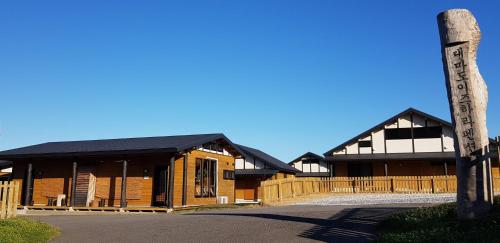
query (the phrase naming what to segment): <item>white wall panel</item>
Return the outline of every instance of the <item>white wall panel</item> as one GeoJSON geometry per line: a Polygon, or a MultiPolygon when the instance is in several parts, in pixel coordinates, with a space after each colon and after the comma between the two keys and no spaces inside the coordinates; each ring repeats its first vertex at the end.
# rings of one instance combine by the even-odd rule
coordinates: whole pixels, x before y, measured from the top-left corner
{"type": "Polygon", "coordinates": [[[373,133],[372,134],[373,139],[372,144],[374,150],[373,153],[385,153],[384,146],[384,130],[382,129],[373,133]]]}
{"type": "Polygon", "coordinates": [[[405,116],[398,118],[399,124],[399,128],[410,128],[411,126],[411,120],[409,115],[407,116],[405,116]]]}
{"type": "Polygon", "coordinates": [[[253,157],[251,157],[247,159],[245,161],[245,169],[254,169],[253,157]]]}
{"type": "Polygon", "coordinates": [[[300,170],[301,172],[302,170],[302,161],[299,161],[294,163],[296,169],[300,170]]]}
{"type": "Polygon", "coordinates": [[[352,144],[347,146],[347,154],[358,154],[358,144],[356,143],[352,144]]]}
{"type": "Polygon", "coordinates": [[[308,163],[304,164],[303,165],[303,172],[311,172],[310,168],[310,164],[308,163]]]}
{"type": "Polygon", "coordinates": [[[317,163],[311,163],[311,172],[319,172],[319,164],[317,163]]]}
{"type": "Polygon", "coordinates": [[[361,147],[360,150],[360,154],[371,154],[372,150],[371,147],[361,147]]]}
{"type": "Polygon", "coordinates": [[[242,169],[244,168],[243,163],[244,165],[244,159],[240,158],[236,158],[235,161],[235,169],[242,169]]]}
{"type": "Polygon", "coordinates": [[[447,152],[453,152],[454,150],[454,145],[453,134],[451,128],[443,127],[443,137],[444,151],[447,152]]]}
{"type": "Polygon", "coordinates": [[[409,153],[413,152],[412,145],[412,140],[410,139],[402,139],[398,140],[388,140],[386,141],[387,147],[387,153],[409,153]]]}
{"type": "Polygon", "coordinates": [[[428,139],[416,139],[414,140],[415,146],[415,152],[440,152],[442,151],[441,146],[441,139],[439,138],[432,138],[428,139]]]}

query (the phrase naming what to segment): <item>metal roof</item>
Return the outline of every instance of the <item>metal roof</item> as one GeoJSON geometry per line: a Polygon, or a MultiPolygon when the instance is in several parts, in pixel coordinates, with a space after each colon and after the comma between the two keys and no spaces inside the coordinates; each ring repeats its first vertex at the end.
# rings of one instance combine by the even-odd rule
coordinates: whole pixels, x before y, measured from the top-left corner
{"type": "Polygon", "coordinates": [[[160,152],[171,153],[180,152],[184,150],[190,149],[215,140],[223,140],[241,155],[242,151],[229,140],[226,136],[221,133],[215,134],[182,135],[174,136],[146,137],[111,139],[74,141],[56,142],[51,142],[8,150],[0,152],[0,159],[9,159],[30,158],[58,156],[64,157],[69,156],[104,155],[119,155],[139,153],[156,153],[160,152]]]}
{"type": "Polygon", "coordinates": [[[242,151],[243,149],[243,155],[247,154],[251,156],[253,156],[261,160],[269,166],[277,170],[295,173],[301,172],[278,159],[260,150],[241,145],[237,144],[242,151]]]}
{"type": "Polygon", "coordinates": [[[295,162],[299,161],[303,158],[312,158],[317,159],[321,161],[322,160],[324,160],[324,157],[321,156],[311,152],[306,152],[306,153],[300,156],[288,163],[289,165],[294,163],[295,162]]]}

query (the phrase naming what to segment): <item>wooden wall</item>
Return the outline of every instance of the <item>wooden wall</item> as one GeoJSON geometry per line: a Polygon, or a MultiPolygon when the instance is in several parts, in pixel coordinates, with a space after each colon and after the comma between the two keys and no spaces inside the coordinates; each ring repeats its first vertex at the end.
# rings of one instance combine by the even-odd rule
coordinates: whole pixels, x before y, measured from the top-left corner
{"type": "MultiPolygon", "coordinates": [[[[35,178],[34,182],[33,197],[34,205],[46,205],[49,197],[55,197],[59,194],[66,194],[69,206],[69,195],[71,195],[72,160],[59,160],[45,160],[31,161],[35,178]]],[[[155,168],[159,166],[168,166],[170,159],[169,155],[157,156],[146,156],[128,157],[127,182],[127,196],[128,206],[152,206],[154,174],[155,168]],[[148,172],[145,178],[145,168],[148,172]]],[[[223,180],[223,170],[234,170],[234,157],[202,151],[195,150],[189,153],[189,160],[187,166],[187,205],[194,205],[217,204],[217,198],[195,198],[194,189],[195,162],[196,158],[210,158],[218,161],[218,196],[227,196],[229,204],[234,202],[234,180],[223,180]]],[[[96,179],[96,187],[95,200],[102,198],[107,199],[109,206],[119,206],[121,193],[122,162],[115,162],[119,159],[109,159],[103,160],[95,158],[78,162],[78,167],[85,166],[93,168],[96,179]]],[[[183,157],[179,156],[175,162],[174,185],[174,206],[182,206],[183,182],[183,157]]],[[[14,161],[13,180],[20,182],[23,189],[23,179],[28,161],[14,161]]],[[[19,200],[23,196],[19,195],[19,200]]]]}
{"type": "MultiPolygon", "coordinates": [[[[388,164],[388,176],[430,176],[445,175],[444,169],[444,165],[441,163],[433,163],[429,161],[389,161],[388,164]]],[[[340,162],[335,162],[335,177],[348,177],[348,162],[340,162]]],[[[372,163],[373,176],[384,176],[384,161],[374,161],[368,163],[372,163]]],[[[500,172],[499,168],[498,163],[494,162],[492,164],[492,173],[494,177],[500,176],[500,172]]],[[[455,175],[455,163],[448,162],[448,175],[455,175]]],[[[349,162],[350,163],[356,163],[354,162],[349,162]]]]}

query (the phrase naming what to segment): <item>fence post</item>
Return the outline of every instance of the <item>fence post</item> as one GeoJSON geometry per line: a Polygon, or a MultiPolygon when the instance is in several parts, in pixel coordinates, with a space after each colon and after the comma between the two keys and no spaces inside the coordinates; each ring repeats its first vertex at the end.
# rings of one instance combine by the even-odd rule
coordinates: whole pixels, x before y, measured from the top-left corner
{"type": "Polygon", "coordinates": [[[14,183],[13,187],[14,185],[14,198],[12,206],[13,210],[13,217],[16,217],[17,215],[18,198],[19,186],[19,182],[12,182],[14,183]]]}
{"type": "Polygon", "coordinates": [[[278,193],[279,201],[282,201],[282,185],[280,179],[278,182],[278,193]]]}
{"type": "Polygon", "coordinates": [[[7,182],[0,182],[0,196],[1,200],[0,215],[0,219],[4,219],[6,217],[6,213],[7,209],[6,210],[7,192],[7,182]]]}
{"type": "Polygon", "coordinates": [[[12,183],[10,183],[10,186],[8,183],[8,193],[7,210],[7,218],[13,217],[12,216],[12,207],[14,196],[13,198],[14,187],[12,183]]]}
{"type": "Polygon", "coordinates": [[[431,177],[431,182],[432,192],[433,194],[436,193],[435,184],[434,179],[435,178],[431,177]]]}
{"type": "Polygon", "coordinates": [[[390,181],[391,183],[391,189],[392,193],[395,193],[396,192],[395,183],[395,178],[391,177],[390,181]]]}

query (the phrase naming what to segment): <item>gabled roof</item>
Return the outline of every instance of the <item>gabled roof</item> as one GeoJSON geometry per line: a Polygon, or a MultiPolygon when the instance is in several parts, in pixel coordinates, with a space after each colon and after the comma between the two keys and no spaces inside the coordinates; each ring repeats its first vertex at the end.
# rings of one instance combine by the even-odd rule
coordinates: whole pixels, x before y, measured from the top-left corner
{"type": "Polygon", "coordinates": [[[289,165],[294,163],[295,162],[302,160],[302,158],[309,157],[307,158],[312,158],[320,160],[324,160],[324,157],[321,156],[311,152],[306,152],[306,153],[300,156],[288,163],[289,165]]]}
{"type": "Polygon", "coordinates": [[[277,170],[295,173],[301,172],[300,171],[296,169],[268,154],[260,150],[241,145],[237,144],[242,151],[243,149],[243,156],[248,155],[253,156],[261,160],[265,163],[270,167],[277,170]]]}
{"type": "Polygon", "coordinates": [[[348,145],[357,141],[361,138],[365,137],[371,134],[371,132],[379,129],[384,128],[385,125],[397,120],[400,117],[411,114],[416,114],[426,118],[429,120],[432,120],[445,126],[452,127],[452,124],[449,122],[439,118],[423,112],[410,107],[404,111],[392,117],[373,127],[351,139],[343,143],[328,151],[323,154],[325,156],[329,156],[334,151],[343,148],[348,145]]]}
{"type": "Polygon", "coordinates": [[[222,133],[214,134],[183,135],[173,136],[147,137],[112,139],[75,141],[57,142],[49,142],[0,152],[0,159],[13,159],[35,157],[62,156],[60,157],[73,156],[98,155],[118,155],[136,153],[158,153],[156,152],[172,153],[179,152],[199,146],[212,141],[223,140],[233,148],[237,153],[241,154],[243,152],[236,146],[222,133]]]}

